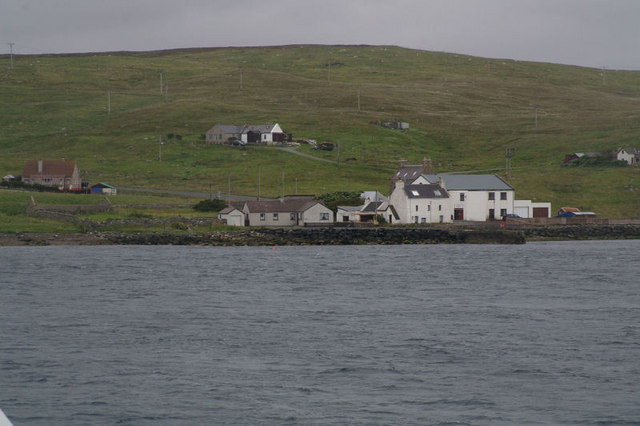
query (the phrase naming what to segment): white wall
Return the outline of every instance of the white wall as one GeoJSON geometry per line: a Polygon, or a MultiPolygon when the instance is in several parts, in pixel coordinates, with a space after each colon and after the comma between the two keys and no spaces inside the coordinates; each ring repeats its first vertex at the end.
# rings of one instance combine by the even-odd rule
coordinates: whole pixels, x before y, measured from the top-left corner
{"type": "Polygon", "coordinates": [[[334,219],[332,210],[323,205],[319,203],[313,206],[302,213],[302,217],[301,224],[311,223],[315,224],[319,223],[326,224],[332,224],[334,219]],[[321,214],[328,214],[328,219],[326,220],[321,219],[321,214]]]}
{"type": "Polygon", "coordinates": [[[452,215],[455,208],[463,208],[463,220],[472,221],[484,221],[489,220],[489,210],[494,208],[494,219],[501,219],[501,210],[505,209],[507,214],[513,213],[514,194],[514,190],[502,191],[458,191],[450,190],[449,192],[452,203],[452,215]],[[507,200],[501,200],[501,192],[506,192],[507,200]],[[489,193],[494,192],[494,200],[489,200],[489,193]],[[460,201],[460,193],[465,193],[464,201],[460,201]]]}
{"type": "Polygon", "coordinates": [[[417,223],[448,223],[452,221],[451,218],[452,212],[450,199],[433,199],[409,198],[406,194],[404,188],[404,182],[398,180],[394,190],[389,197],[390,203],[396,210],[400,219],[396,223],[406,224],[415,223],[417,217],[417,223]]]}

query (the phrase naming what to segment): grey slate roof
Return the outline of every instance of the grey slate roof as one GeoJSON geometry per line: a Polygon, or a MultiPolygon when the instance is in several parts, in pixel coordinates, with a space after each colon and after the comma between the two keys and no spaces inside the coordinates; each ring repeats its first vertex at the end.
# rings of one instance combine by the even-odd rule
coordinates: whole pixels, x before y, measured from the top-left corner
{"type": "Polygon", "coordinates": [[[250,131],[264,133],[271,133],[271,132],[275,126],[275,124],[270,124],[268,125],[245,125],[242,130],[242,133],[246,133],[250,131]]]}
{"type": "Polygon", "coordinates": [[[321,201],[317,200],[301,199],[291,199],[283,201],[278,200],[260,201],[247,201],[245,205],[250,213],[275,213],[298,212],[302,212],[307,210],[317,204],[325,205],[321,201]]]}
{"type": "Polygon", "coordinates": [[[409,165],[401,168],[392,176],[392,180],[401,179],[406,182],[411,182],[417,178],[423,173],[424,169],[424,165],[409,165]]]}
{"type": "Polygon", "coordinates": [[[239,210],[234,207],[227,207],[223,209],[217,214],[227,214],[233,212],[235,210],[239,210]]]}
{"type": "Polygon", "coordinates": [[[241,134],[244,127],[245,126],[229,125],[219,125],[220,130],[224,133],[231,134],[241,134]]]}
{"type": "Polygon", "coordinates": [[[515,189],[499,177],[495,175],[465,175],[442,174],[438,175],[425,175],[425,178],[432,183],[436,183],[441,176],[447,190],[467,190],[471,191],[478,190],[494,190],[498,191],[513,190],[515,189]]]}
{"type": "Polygon", "coordinates": [[[423,185],[418,184],[414,185],[406,185],[404,188],[406,195],[410,198],[414,198],[439,199],[449,198],[448,192],[437,184],[429,184],[423,185]]]}
{"type": "Polygon", "coordinates": [[[373,201],[364,206],[365,207],[361,210],[364,214],[364,212],[371,213],[375,213],[380,207],[384,202],[380,201],[377,202],[373,201]]]}

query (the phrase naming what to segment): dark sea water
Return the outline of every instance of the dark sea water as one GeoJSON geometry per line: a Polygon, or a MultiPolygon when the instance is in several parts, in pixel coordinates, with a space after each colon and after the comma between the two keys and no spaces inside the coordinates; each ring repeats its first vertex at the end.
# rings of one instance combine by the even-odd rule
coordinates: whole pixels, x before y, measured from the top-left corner
{"type": "Polygon", "coordinates": [[[302,247],[0,247],[0,407],[16,425],[314,424],[640,424],[640,240],[537,243],[515,246],[487,245],[449,245],[302,247]]]}

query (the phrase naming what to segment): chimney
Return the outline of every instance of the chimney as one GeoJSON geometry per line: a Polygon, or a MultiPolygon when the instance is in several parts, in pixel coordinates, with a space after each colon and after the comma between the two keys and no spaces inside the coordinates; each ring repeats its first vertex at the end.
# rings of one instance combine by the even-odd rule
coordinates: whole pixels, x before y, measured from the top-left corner
{"type": "Polygon", "coordinates": [[[424,157],[423,162],[423,174],[430,175],[434,174],[434,172],[432,166],[432,161],[430,158],[424,157]]]}
{"type": "Polygon", "coordinates": [[[439,175],[437,183],[438,183],[438,184],[441,188],[446,189],[445,187],[444,180],[441,175],[440,177],[439,175]]]}
{"type": "Polygon", "coordinates": [[[38,173],[42,173],[43,171],[43,160],[38,160],[38,173]]]}

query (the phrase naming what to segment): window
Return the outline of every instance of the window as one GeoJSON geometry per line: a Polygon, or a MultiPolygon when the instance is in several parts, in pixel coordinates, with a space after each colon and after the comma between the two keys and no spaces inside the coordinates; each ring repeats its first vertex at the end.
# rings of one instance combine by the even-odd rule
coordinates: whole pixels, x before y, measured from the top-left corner
{"type": "Polygon", "coordinates": [[[465,201],[465,195],[464,193],[460,193],[460,201],[465,201]]]}
{"type": "Polygon", "coordinates": [[[291,212],[290,215],[290,219],[291,221],[295,221],[296,219],[296,214],[295,212],[291,212]]]}
{"type": "Polygon", "coordinates": [[[349,222],[349,216],[343,216],[343,222],[349,222]]]}
{"type": "Polygon", "coordinates": [[[489,219],[494,219],[495,217],[495,210],[493,209],[489,209],[489,219]]]}
{"type": "Polygon", "coordinates": [[[264,213],[260,213],[260,220],[262,221],[266,220],[265,219],[266,214],[264,213]]]}
{"type": "Polygon", "coordinates": [[[329,220],[329,213],[320,213],[320,220],[329,220]]]}
{"type": "Polygon", "coordinates": [[[426,223],[426,218],[422,217],[424,218],[421,218],[421,223],[426,223]]]}
{"type": "Polygon", "coordinates": [[[419,208],[417,204],[415,207],[416,212],[417,212],[419,208]]]}
{"type": "Polygon", "coordinates": [[[279,214],[277,213],[273,213],[273,219],[274,221],[278,221],[279,219],[279,214]]]}
{"type": "Polygon", "coordinates": [[[443,205],[439,204],[439,211],[442,211],[442,206],[443,205]]]}
{"type": "Polygon", "coordinates": [[[430,203],[427,207],[427,210],[430,211],[431,211],[431,205],[430,203]]]}
{"type": "Polygon", "coordinates": [[[495,200],[495,192],[489,192],[488,195],[488,199],[491,200],[495,200]]]}
{"type": "Polygon", "coordinates": [[[500,200],[507,200],[507,192],[501,192],[500,195],[500,200]]]}
{"type": "Polygon", "coordinates": [[[435,197],[436,196],[441,196],[441,192],[440,191],[436,189],[437,190],[434,190],[435,197]]]}
{"type": "Polygon", "coordinates": [[[411,191],[413,196],[419,196],[419,192],[415,190],[413,190],[411,191]]]}

